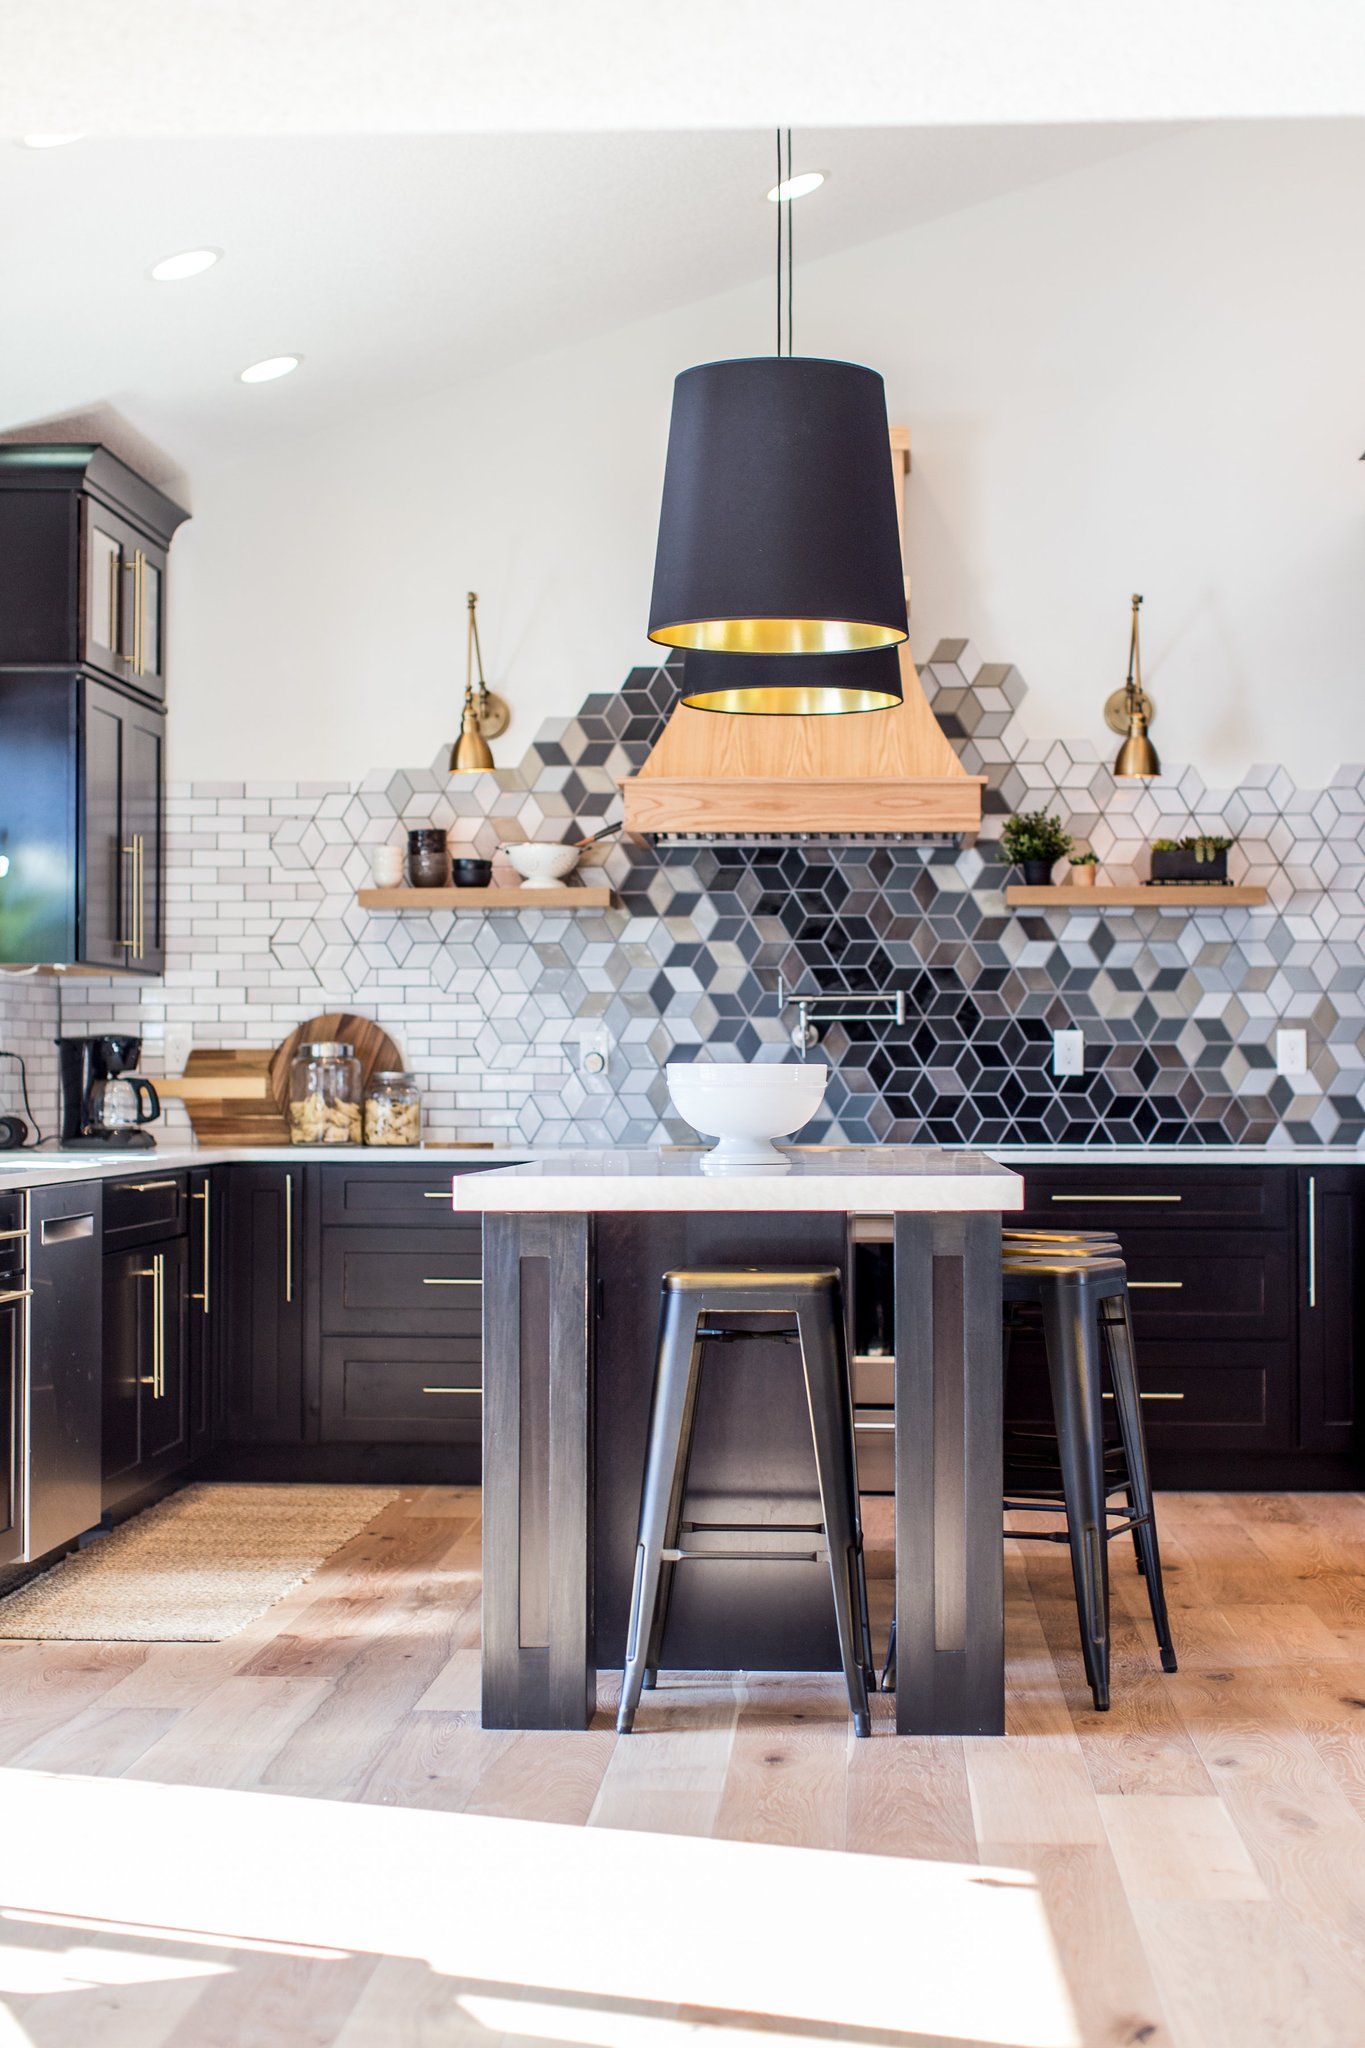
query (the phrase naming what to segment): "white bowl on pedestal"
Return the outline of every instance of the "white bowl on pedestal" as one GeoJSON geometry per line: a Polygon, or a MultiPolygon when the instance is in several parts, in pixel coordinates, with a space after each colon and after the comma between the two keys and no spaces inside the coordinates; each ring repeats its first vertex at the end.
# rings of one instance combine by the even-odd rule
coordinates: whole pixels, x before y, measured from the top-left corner
{"type": "Polygon", "coordinates": [[[523,878],[521,886],[525,889],[544,889],[564,886],[567,878],[579,864],[579,849],[570,844],[527,842],[505,843],[499,850],[511,865],[523,878]]]}
{"type": "Polygon", "coordinates": [[[676,1112],[698,1131],[719,1141],[702,1162],[703,1172],[770,1170],[787,1164],[771,1140],[798,1132],[817,1113],[824,1096],[829,1069],[823,1062],[758,1064],[672,1061],[665,1066],[670,1096],[676,1112]]]}

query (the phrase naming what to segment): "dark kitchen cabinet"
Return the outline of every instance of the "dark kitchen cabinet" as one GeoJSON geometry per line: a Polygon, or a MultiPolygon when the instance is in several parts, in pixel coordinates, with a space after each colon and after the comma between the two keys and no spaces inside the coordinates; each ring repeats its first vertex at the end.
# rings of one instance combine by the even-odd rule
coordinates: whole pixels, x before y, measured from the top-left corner
{"type": "Polygon", "coordinates": [[[1365,1334],[1365,1292],[1360,1264],[1365,1253],[1365,1170],[1335,1164],[1298,1170],[1296,1177],[1299,1215],[1298,1306],[1299,1323],[1298,1426],[1300,1443],[1305,1450],[1349,1454],[1355,1444],[1361,1412],[1362,1338],[1365,1334]]]}
{"type": "Polygon", "coordinates": [[[211,1448],[221,1432],[223,1392],[221,1371],[221,1289],[223,1230],[223,1176],[199,1169],[189,1174],[187,1353],[190,1451],[196,1458],[211,1448]]]}
{"type": "Polygon", "coordinates": [[[226,1253],[223,1268],[223,1370],[225,1385],[224,1431],[230,1442],[246,1444],[301,1444],[305,1436],[303,1373],[305,1279],[302,1254],[304,1213],[302,1168],[296,1166],[234,1165],[213,1180],[225,1183],[226,1253]]]}
{"type": "Polygon", "coordinates": [[[0,1194],[0,1567],[19,1560],[23,1541],[21,1497],[21,1402],[27,1288],[24,1225],[24,1198],[15,1192],[0,1194]]]}
{"type": "Polygon", "coordinates": [[[160,973],[164,964],[164,715],[90,676],[0,670],[0,741],[7,769],[0,791],[0,850],[10,859],[5,889],[0,894],[0,965],[62,964],[144,974],[160,973]]]}
{"type": "Polygon", "coordinates": [[[166,672],[165,602],[168,552],[174,533],[188,515],[107,449],[95,444],[0,446],[0,669],[88,667],[155,701],[164,700],[166,672]]]}
{"type": "Polygon", "coordinates": [[[103,1431],[103,1506],[113,1507],[185,1465],[190,1457],[190,1412],[187,1344],[188,1244],[184,1235],[122,1251],[106,1252],[103,1263],[104,1376],[103,1431]]]}

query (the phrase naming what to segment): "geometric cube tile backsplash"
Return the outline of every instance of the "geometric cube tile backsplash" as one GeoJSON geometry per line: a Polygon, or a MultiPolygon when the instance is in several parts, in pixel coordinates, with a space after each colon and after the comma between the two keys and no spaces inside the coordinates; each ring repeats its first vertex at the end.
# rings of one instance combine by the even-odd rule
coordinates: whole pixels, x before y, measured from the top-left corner
{"type": "MultiPolygon", "coordinates": [[[[981,841],[965,851],[870,844],[613,846],[604,864],[622,908],[598,914],[371,914],[356,904],[374,846],[427,822],[451,827],[453,841],[488,854],[506,837],[581,838],[618,812],[617,778],[641,765],[677,698],[677,667],[635,669],[619,692],[590,696],[574,718],[546,723],[515,770],[448,778],[443,747],[431,769],[376,772],[360,784],[173,784],[168,803],[169,970],[161,983],[72,978],[60,990],[63,1030],[140,1029],[154,1074],[166,1025],[190,1026],[199,1044],[272,1044],[306,1014],[344,1006],[378,1017],[396,1038],[425,1091],[427,1135],[557,1143],[644,1143],[692,1135],[670,1115],[661,1063],[669,1057],[791,1058],[791,1013],[778,1014],[776,981],[819,992],[904,991],[907,1021],[832,1024],[814,1054],[832,1067],[824,1111],[807,1138],[853,1142],[1356,1143],[1365,1133],[1365,768],[1342,768],[1325,791],[1298,791],[1282,768],[1255,768],[1235,791],[1207,792],[1193,769],[1174,770],[1155,785],[1117,785],[1095,742],[1031,741],[1018,720],[1025,684],[1012,667],[981,662],[968,642],[941,642],[921,679],[967,770],[989,778],[981,841]],[[1006,913],[998,826],[1012,810],[1054,809],[1115,880],[1142,877],[1151,838],[1202,829],[1236,834],[1232,876],[1267,887],[1265,910],[1006,913]],[[1273,1033],[1286,1022],[1308,1029],[1309,1074],[1290,1081],[1274,1074],[1273,1033]],[[1084,1030],[1087,1072],[1061,1081],[1050,1074],[1052,1030],[1067,1024],[1084,1030]],[[581,1075],[581,1036],[604,1026],[613,1046],[605,1083],[581,1075]]],[[[41,1103],[50,1115],[57,997],[50,984],[0,982],[0,1042],[32,1053],[41,1103]]],[[[0,1108],[14,1093],[0,1061],[0,1108]]]]}

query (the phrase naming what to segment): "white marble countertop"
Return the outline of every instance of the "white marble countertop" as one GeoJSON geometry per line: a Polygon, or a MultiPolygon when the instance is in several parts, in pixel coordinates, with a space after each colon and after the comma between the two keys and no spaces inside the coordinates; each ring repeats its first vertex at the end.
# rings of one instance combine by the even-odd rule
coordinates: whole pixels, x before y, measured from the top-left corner
{"type": "MultiPolygon", "coordinates": [[[[552,1152],[535,1146],[497,1146],[349,1147],[224,1147],[160,1146],[151,1151],[104,1152],[47,1148],[0,1153],[0,1192],[75,1180],[138,1176],[224,1164],[343,1164],[361,1159],[366,1166],[421,1166],[438,1170],[459,1164],[498,1167],[527,1163],[543,1167],[565,1160],[577,1171],[580,1162],[628,1157],[697,1160],[703,1148],[623,1155],[575,1149],[552,1152]]],[[[1313,1166],[1365,1164],[1365,1149],[1349,1146],[1093,1146],[999,1146],[980,1151],[967,1148],[848,1148],[849,1156],[876,1160],[890,1153],[916,1151],[920,1156],[989,1158],[1015,1168],[1052,1165],[1119,1166],[1313,1166]]]]}
{"type": "Polygon", "coordinates": [[[1020,1175],[978,1152],[887,1145],[867,1148],[783,1148],[780,1166],[704,1171],[705,1153],[653,1149],[565,1152],[453,1180],[453,1207],[460,1213],[734,1211],[955,1212],[1016,1210],[1023,1205],[1024,1183],[1020,1175]]]}

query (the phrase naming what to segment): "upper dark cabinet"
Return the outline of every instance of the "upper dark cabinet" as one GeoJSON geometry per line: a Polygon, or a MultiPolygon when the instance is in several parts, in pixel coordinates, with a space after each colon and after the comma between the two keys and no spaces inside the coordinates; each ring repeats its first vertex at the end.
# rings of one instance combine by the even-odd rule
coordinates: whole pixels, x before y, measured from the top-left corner
{"type": "Polygon", "coordinates": [[[103,446],[88,444],[0,445],[0,669],[86,666],[155,701],[164,701],[166,683],[165,606],[168,551],[173,534],[188,515],[103,446]]]}

